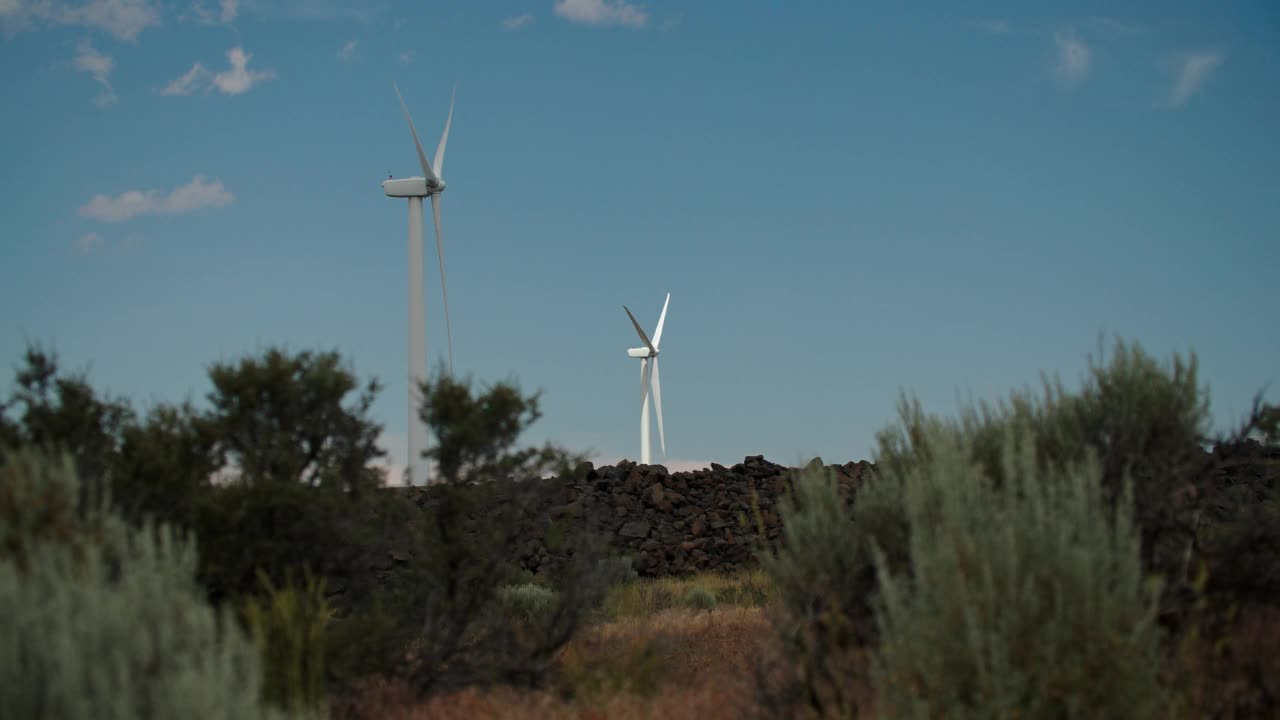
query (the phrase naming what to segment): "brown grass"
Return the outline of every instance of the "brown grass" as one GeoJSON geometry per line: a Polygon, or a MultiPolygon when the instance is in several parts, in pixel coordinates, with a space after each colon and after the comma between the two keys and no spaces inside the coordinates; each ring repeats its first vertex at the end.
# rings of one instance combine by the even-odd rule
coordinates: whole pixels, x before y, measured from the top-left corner
{"type": "Polygon", "coordinates": [[[480,720],[604,719],[709,720],[748,718],[757,713],[751,665],[772,636],[768,622],[759,609],[732,608],[707,612],[669,610],[649,618],[631,618],[588,628],[562,650],[557,660],[561,678],[554,689],[535,691],[506,688],[469,689],[420,701],[405,684],[379,679],[368,680],[335,716],[393,720],[457,719],[480,720]]]}

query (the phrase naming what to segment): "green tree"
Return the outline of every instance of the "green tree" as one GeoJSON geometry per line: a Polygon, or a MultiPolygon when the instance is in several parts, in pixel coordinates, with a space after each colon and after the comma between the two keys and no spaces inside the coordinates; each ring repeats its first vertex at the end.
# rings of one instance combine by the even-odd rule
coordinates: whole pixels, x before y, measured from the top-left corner
{"type": "Polygon", "coordinates": [[[162,404],[151,409],[143,421],[130,423],[123,428],[121,445],[115,461],[112,488],[116,504],[129,519],[136,523],[148,517],[189,528],[193,525],[195,510],[211,488],[211,478],[221,467],[214,449],[216,439],[210,426],[188,402],[178,406],[162,404]]]}
{"type": "Polygon", "coordinates": [[[73,456],[80,478],[104,479],[119,452],[124,428],[134,420],[134,413],[126,401],[97,395],[83,373],[68,375],[60,372],[56,355],[33,345],[27,348],[23,358],[24,364],[15,372],[15,384],[7,401],[0,405],[0,417],[12,410],[18,414],[16,423],[5,418],[0,424],[0,454],[6,446],[33,446],[53,451],[64,450],[73,456]]]}
{"type": "Polygon", "coordinates": [[[383,473],[370,463],[386,454],[375,444],[382,427],[368,415],[380,385],[373,379],[362,386],[352,371],[342,366],[337,352],[291,352],[272,347],[259,357],[249,356],[234,363],[215,363],[210,369],[209,411],[197,417],[170,414],[153,417],[152,443],[163,447],[168,437],[199,466],[205,461],[203,442],[209,442],[213,468],[230,472],[200,503],[197,524],[203,550],[201,575],[215,600],[255,593],[260,569],[278,586],[286,582],[287,573],[311,571],[339,581],[355,596],[368,591],[373,580],[369,556],[379,551],[382,532],[373,522],[369,507],[383,500],[365,491],[382,484],[383,473]]]}
{"type": "Polygon", "coordinates": [[[354,373],[343,367],[338,352],[301,352],[293,354],[279,348],[270,348],[260,357],[246,357],[235,363],[214,363],[208,370],[213,389],[208,396],[211,409],[206,418],[220,458],[235,464],[245,482],[285,482],[309,485],[335,485],[351,491],[378,484],[382,476],[368,464],[386,454],[375,444],[382,429],[368,414],[381,385],[375,378],[361,387],[354,373]],[[358,390],[358,395],[348,403],[348,395],[358,390]]]}
{"type": "Polygon", "coordinates": [[[439,441],[425,456],[438,462],[440,483],[427,487],[415,520],[409,567],[397,578],[398,606],[405,609],[416,657],[408,671],[423,692],[470,683],[536,684],[548,675],[553,654],[569,640],[587,612],[601,602],[608,581],[598,546],[585,538],[575,538],[572,558],[559,578],[546,610],[523,620],[505,611],[501,593],[504,587],[529,581],[512,565],[518,545],[538,529],[537,508],[546,508],[561,491],[562,480],[583,459],[555,446],[515,448],[519,435],[540,417],[537,394],[525,397],[513,383],[499,383],[475,393],[470,379],[461,382],[442,374],[422,385],[422,417],[439,441]]]}

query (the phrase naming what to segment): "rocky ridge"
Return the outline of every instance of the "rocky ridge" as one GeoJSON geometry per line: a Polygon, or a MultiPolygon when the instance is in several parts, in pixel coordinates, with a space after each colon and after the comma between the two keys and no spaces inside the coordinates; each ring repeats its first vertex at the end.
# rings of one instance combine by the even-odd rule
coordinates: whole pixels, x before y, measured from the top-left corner
{"type": "MultiPolygon", "coordinates": [[[[558,567],[571,549],[551,538],[572,536],[585,532],[605,539],[614,553],[631,558],[633,567],[640,576],[683,575],[711,570],[734,571],[751,565],[760,540],[773,547],[781,540],[781,525],[777,506],[795,469],[773,463],[758,454],[730,467],[713,463],[707,469],[671,473],[663,465],[642,465],[627,461],[598,468],[587,462],[577,468],[546,506],[529,509],[536,519],[516,550],[516,563],[533,574],[546,574],[558,567]]],[[[847,498],[874,465],[866,461],[826,466],[816,457],[805,469],[824,467],[836,477],[847,498]]],[[[418,504],[425,502],[430,490],[416,487],[409,492],[418,504]]]]}

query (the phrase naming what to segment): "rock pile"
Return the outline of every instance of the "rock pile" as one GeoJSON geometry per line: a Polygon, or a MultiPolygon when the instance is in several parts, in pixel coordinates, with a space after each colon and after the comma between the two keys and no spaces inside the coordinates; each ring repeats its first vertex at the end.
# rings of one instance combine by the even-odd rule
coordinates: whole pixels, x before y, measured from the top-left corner
{"type": "MultiPolygon", "coordinates": [[[[580,466],[570,478],[562,478],[564,485],[551,505],[530,509],[537,520],[517,551],[517,562],[532,573],[549,573],[566,560],[554,543],[546,542],[550,534],[572,537],[584,531],[606,540],[614,553],[630,557],[637,573],[643,576],[681,575],[710,570],[735,570],[751,565],[760,539],[772,547],[780,541],[781,529],[777,505],[794,470],[765,460],[763,456],[747,456],[742,463],[729,467],[713,463],[708,469],[671,473],[662,465],[641,465],[628,461],[596,468],[590,462],[580,466]]],[[[824,466],[816,457],[806,468],[826,467],[837,479],[847,496],[873,466],[869,461],[824,466]]]]}

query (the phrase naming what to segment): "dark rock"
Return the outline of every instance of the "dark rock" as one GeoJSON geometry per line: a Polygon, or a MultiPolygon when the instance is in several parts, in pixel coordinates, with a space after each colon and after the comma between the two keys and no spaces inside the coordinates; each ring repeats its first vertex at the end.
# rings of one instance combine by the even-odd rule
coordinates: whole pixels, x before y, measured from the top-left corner
{"type": "Polygon", "coordinates": [[[651,528],[650,523],[643,521],[633,521],[623,525],[618,532],[619,536],[630,538],[644,538],[648,536],[651,528]]]}

